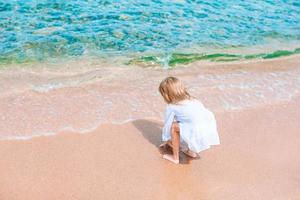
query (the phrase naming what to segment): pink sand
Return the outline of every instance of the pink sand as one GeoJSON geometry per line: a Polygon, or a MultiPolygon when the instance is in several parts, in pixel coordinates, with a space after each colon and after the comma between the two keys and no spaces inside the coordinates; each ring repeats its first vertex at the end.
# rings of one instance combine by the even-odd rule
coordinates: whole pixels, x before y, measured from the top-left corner
{"type": "Polygon", "coordinates": [[[200,199],[228,199],[232,200],[249,199],[270,199],[283,200],[300,198],[300,134],[299,112],[300,100],[299,98],[285,104],[256,109],[221,114],[217,115],[221,140],[221,144],[202,153],[200,160],[190,160],[181,155],[181,165],[175,165],[163,160],[157,146],[160,140],[161,123],[155,121],[139,120],[122,125],[102,125],[92,132],[86,134],[64,133],[54,136],[36,138],[24,141],[1,141],[0,150],[0,199],[9,200],[58,199],[62,200],[79,199],[200,199]]]}

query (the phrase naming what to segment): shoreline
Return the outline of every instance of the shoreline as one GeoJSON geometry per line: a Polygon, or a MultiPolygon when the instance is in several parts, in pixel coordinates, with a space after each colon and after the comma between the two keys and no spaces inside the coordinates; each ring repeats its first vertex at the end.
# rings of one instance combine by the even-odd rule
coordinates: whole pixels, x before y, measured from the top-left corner
{"type": "MultiPolygon", "coordinates": [[[[77,134],[83,135],[88,134],[95,131],[104,126],[104,127],[109,126],[122,126],[124,125],[133,123],[137,121],[151,121],[162,124],[162,119],[164,118],[161,118],[161,120],[153,118],[141,118],[139,119],[130,119],[123,122],[101,122],[94,127],[84,130],[79,131],[72,128],[67,127],[60,130],[56,132],[41,133],[34,135],[26,136],[13,136],[11,137],[9,136],[5,138],[0,138],[0,144],[1,142],[10,141],[26,141],[38,138],[50,137],[54,137],[64,133],[77,134]]],[[[241,110],[236,110],[224,111],[214,112],[214,115],[236,114],[246,112],[251,112],[252,110],[261,109],[269,109],[273,107],[277,107],[284,106],[288,105],[291,102],[298,100],[300,96],[295,97],[291,99],[291,100],[283,102],[278,102],[274,104],[257,106],[254,108],[245,108],[241,110]]]]}
{"type": "Polygon", "coordinates": [[[260,199],[263,195],[265,199],[296,199],[300,196],[299,189],[300,160],[297,155],[300,149],[300,139],[299,135],[300,125],[297,120],[300,116],[300,97],[286,104],[272,106],[236,112],[218,113],[216,117],[221,141],[221,145],[215,146],[206,151],[200,153],[200,160],[191,160],[181,155],[181,164],[178,166],[163,160],[157,147],[160,141],[162,123],[157,121],[139,120],[120,125],[104,124],[93,131],[85,134],[80,134],[67,131],[55,136],[34,138],[30,140],[0,141],[0,197],[4,199],[16,200],[37,199],[95,199],[99,198],[110,199],[178,199],[187,198],[192,200],[205,199],[260,199]]]}
{"type": "Polygon", "coordinates": [[[233,63],[221,63],[215,64],[199,62],[171,70],[153,69],[136,67],[132,68],[115,67],[97,68],[91,71],[82,71],[78,73],[69,74],[64,72],[56,73],[38,70],[34,72],[21,71],[0,72],[0,88],[2,92],[0,96],[0,109],[3,113],[0,119],[0,138],[28,137],[45,134],[54,134],[62,130],[72,130],[83,132],[94,129],[104,123],[123,123],[129,120],[146,118],[157,120],[162,119],[165,105],[157,90],[157,86],[165,76],[177,76],[183,80],[192,95],[201,101],[207,107],[215,113],[235,111],[262,107],[274,104],[279,104],[290,101],[300,95],[300,67],[300,55],[286,57],[264,61],[233,63]]]}
{"type": "MultiPolygon", "coordinates": [[[[68,70],[69,66],[75,63],[82,68],[86,65],[92,66],[91,68],[87,68],[87,70],[93,69],[93,66],[110,67],[120,66],[132,68],[133,67],[139,67],[160,68],[164,69],[166,59],[165,57],[167,54],[170,59],[168,65],[170,69],[184,67],[190,64],[194,64],[201,62],[215,64],[219,63],[223,64],[239,62],[255,61],[283,58],[300,54],[300,40],[280,42],[275,40],[266,44],[259,44],[252,46],[230,47],[216,47],[206,48],[194,46],[187,48],[178,49],[168,53],[161,53],[152,51],[146,52],[133,52],[125,54],[117,53],[115,55],[111,53],[106,55],[84,55],[76,57],[52,57],[44,60],[36,61],[13,62],[1,63],[0,61],[0,72],[5,70],[16,69],[22,70],[30,68],[41,70],[46,69],[51,70],[49,71],[63,69],[68,70]],[[175,55],[174,62],[172,59],[175,55]]],[[[78,68],[73,68],[70,70],[78,70],[78,68]]]]}

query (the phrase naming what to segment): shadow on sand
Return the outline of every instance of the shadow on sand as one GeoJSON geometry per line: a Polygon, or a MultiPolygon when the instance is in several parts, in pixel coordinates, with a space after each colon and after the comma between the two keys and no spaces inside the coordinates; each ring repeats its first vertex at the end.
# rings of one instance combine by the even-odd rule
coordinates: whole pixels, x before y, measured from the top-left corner
{"type": "MultiPolygon", "coordinates": [[[[169,154],[172,153],[172,149],[170,147],[164,148],[159,148],[159,146],[162,142],[161,138],[162,130],[162,124],[157,122],[148,120],[140,119],[141,120],[136,120],[132,122],[133,124],[139,131],[143,136],[146,139],[157,148],[161,155],[165,154],[169,154]]],[[[181,152],[180,155],[180,163],[183,164],[187,164],[193,159],[186,156],[181,152]]]]}
{"type": "Polygon", "coordinates": [[[141,120],[137,120],[133,121],[133,124],[146,139],[152,144],[157,147],[161,144],[161,142],[162,124],[160,123],[148,120],[140,119],[141,120]]]}

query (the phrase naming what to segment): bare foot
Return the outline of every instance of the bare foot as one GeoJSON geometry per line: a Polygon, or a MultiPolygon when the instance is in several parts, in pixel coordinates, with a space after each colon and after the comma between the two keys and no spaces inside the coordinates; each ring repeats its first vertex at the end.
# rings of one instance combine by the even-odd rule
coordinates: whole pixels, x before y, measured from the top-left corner
{"type": "Polygon", "coordinates": [[[179,164],[179,158],[178,160],[174,159],[173,155],[168,154],[164,154],[163,157],[163,158],[172,162],[176,164],[179,164]]]}
{"type": "Polygon", "coordinates": [[[195,158],[199,155],[198,154],[192,151],[191,152],[188,148],[188,150],[182,151],[183,153],[190,157],[195,158]]]}

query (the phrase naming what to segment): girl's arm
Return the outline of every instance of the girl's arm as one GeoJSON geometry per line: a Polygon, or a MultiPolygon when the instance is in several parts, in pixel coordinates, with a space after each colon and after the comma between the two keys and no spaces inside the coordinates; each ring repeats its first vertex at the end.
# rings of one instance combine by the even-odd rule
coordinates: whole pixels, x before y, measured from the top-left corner
{"type": "Polygon", "coordinates": [[[171,128],[175,115],[174,110],[168,105],[165,112],[164,122],[164,126],[162,132],[162,139],[163,141],[167,141],[171,140],[171,128]]]}

